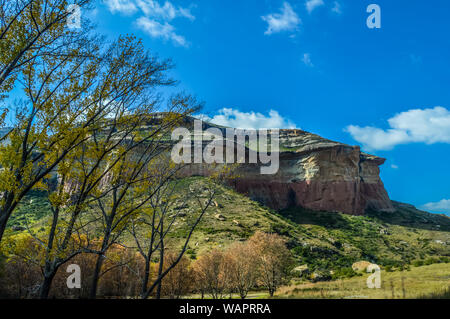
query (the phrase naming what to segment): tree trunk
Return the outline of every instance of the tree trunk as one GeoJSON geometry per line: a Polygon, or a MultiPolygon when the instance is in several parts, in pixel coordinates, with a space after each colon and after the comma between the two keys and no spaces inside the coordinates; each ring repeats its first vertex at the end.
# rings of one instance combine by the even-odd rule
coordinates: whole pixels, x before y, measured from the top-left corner
{"type": "MultiPolygon", "coordinates": [[[[161,279],[158,284],[156,294],[156,299],[160,299],[161,297],[162,279],[161,279]]],[[[160,260],[159,268],[158,273],[158,279],[161,275],[163,270],[163,260],[160,260]]],[[[163,253],[164,255],[163,251],[160,256],[160,258],[163,258],[163,253]]]]}
{"type": "Polygon", "coordinates": [[[142,280],[141,295],[142,298],[144,298],[148,288],[148,284],[150,273],[150,260],[147,258],[146,257],[145,264],[145,269],[144,276],[142,280]]]}
{"type": "Polygon", "coordinates": [[[100,277],[100,273],[104,259],[104,255],[102,254],[98,254],[98,255],[95,268],[94,271],[92,281],[90,292],[90,299],[95,299],[97,295],[98,282],[100,277]]]}
{"type": "Polygon", "coordinates": [[[111,233],[111,229],[112,221],[115,215],[113,211],[106,221],[107,223],[102,244],[101,249],[98,254],[96,264],[93,275],[92,281],[89,298],[91,299],[95,299],[97,295],[98,282],[100,277],[100,273],[105,257],[106,252],[108,249],[108,245],[111,233]]]}
{"type": "Polygon", "coordinates": [[[11,195],[11,193],[8,193],[4,203],[0,211],[0,243],[2,240],[3,236],[6,229],[7,223],[15,207],[13,203],[13,201],[14,195],[11,195]]]}
{"type": "MultiPolygon", "coordinates": [[[[158,278],[160,278],[163,272],[164,256],[165,251],[164,242],[164,234],[163,229],[164,231],[164,224],[162,219],[161,223],[160,238],[160,256],[158,274],[158,278]]],[[[160,299],[161,298],[162,278],[161,279],[158,284],[157,289],[156,295],[156,299],[160,299]]]]}
{"type": "Polygon", "coordinates": [[[55,270],[50,271],[52,272],[47,273],[44,275],[44,279],[41,285],[39,294],[39,298],[42,299],[46,299],[48,298],[51,287],[52,282],[56,272],[55,270]]]}
{"type": "Polygon", "coordinates": [[[1,242],[4,232],[6,228],[6,225],[8,220],[8,216],[3,211],[1,212],[0,213],[0,242],[1,242]]]}

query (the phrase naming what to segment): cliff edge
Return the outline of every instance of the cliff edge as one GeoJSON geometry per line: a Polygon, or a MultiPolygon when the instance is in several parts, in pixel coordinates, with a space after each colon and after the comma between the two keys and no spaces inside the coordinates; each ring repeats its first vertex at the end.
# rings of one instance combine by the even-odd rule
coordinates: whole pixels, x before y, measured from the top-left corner
{"type": "Polygon", "coordinates": [[[389,212],[395,211],[379,175],[379,166],[384,163],[385,159],[361,152],[359,146],[352,146],[328,140],[314,134],[300,130],[280,130],[280,169],[276,175],[260,175],[257,165],[245,165],[239,168],[239,177],[235,182],[235,187],[240,193],[245,193],[251,198],[275,209],[283,209],[294,206],[300,206],[314,210],[341,212],[354,215],[363,215],[366,209],[389,212]]]}
{"type": "MultiPolygon", "coordinates": [[[[278,172],[273,175],[264,175],[260,173],[261,164],[241,164],[237,169],[237,178],[232,182],[232,186],[239,192],[245,194],[254,200],[274,209],[279,210],[297,206],[319,211],[341,212],[354,215],[363,215],[368,208],[378,211],[391,212],[395,210],[380,178],[379,166],[384,163],[386,159],[361,152],[359,146],[352,146],[326,139],[314,134],[298,129],[281,129],[280,134],[280,166],[278,172]]],[[[206,164],[190,164],[184,174],[188,176],[208,176],[211,172],[211,166],[206,164]]],[[[203,129],[219,126],[204,122],[203,129]]],[[[247,152],[253,151],[247,148],[247,152]]]]}

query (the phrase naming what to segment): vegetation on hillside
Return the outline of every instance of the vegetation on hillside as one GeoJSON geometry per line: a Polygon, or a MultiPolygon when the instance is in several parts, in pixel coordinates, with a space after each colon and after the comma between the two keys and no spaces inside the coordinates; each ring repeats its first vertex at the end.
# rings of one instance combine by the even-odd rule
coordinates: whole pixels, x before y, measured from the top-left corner
{"type": "MultiPolygon", "coordinates": [[[[308,265],[308,271],[303,273],[306,279],[313,273],[334,271],[348,277],[352,273],[349,269],[355,261],[366,260],[391,269],[400,269],[415,263],[445,260],[450,256],[450,221],[448,217],[423,212],[409,208],[412,213],[397,206],[398,210],[394,213],[381,213],[369,212],[367,216],[354,216],[331,212],[315,212],[299,208],[294,208],[279,212],[273,211],[226,187],[220,187],[211,210],[207,212],[193,235],[188,254],[194,259],[206,251],[216,248],[224,248],[235,242],[247,239],[256,231],[275,233],[285,237],[288,245],[295,257],[296,265],[308,265]],[[390,223],[390,217],[394,222],[390,223]]],[[[194,177],[185,180],[187,184],[198,182],[201,178],[194,177]]],[[[182,238],[183,226],[179,225],[179,233],[182,238]]]]}
{"type": "MultiPolygon", "coordinates": [[[[365,216],[352,216],[340,213],[324,212],[314,212],[299,208],[294,208],[276,213],[226,186],[218,186],[214,199],[193,234],[186,251],[186,256],[194,261],[214,250],[223,251],[228,247],[248,239],[256,232],[275,233],[283,237],[293,256],[293,268],[299,269],[290,273],[295,282],[309,282],[356,277],[362,276],[351,268],[353,263],[363,260],[378,264],[387,272],[407,269],[418,266],[449,262],[450,248],[449,218],[416,210],[410,206],[396,203],[397,213],[384,213],[370,212],[365,216]]],[[[189,225],[197,203],[193,197],[182,205],[176,205],[170,209],[169,215],[176,213],[180,217],[167,238],[167,247],[180,248],[189,230],[185,225],[189,225]]],[[[46,218],[45,213],[39,209],[46,209],[45,199],[39,193],[35,193],[20,207],[14,224],[23,225],[22,216],[26,211],[34,213],[30,216],[36,216],[35,229],[44,228],[46,218]]],[[[205,178],[199,177],[192,177],[180,180],[179,187],[189,193],[195,193],[201,196],[207,189],[201,186],[205,178]]],[[[121,240],[127,247],[135,247],[133,237],[125,232],[121,240]]],[[[25,227],[14,231],[10,230],[11,234],[15,233],[26,232],[25,227]]]]}
{"type": "Polygon", "coordinates": [[[370,289],[367,287],[366,280],[369,274],[362,274],[362,276],[327,282],[309,283],[293,283],[287,286],[281,287],[276,294],[276,298],[315,299],[380,299],[431,298],[435,299],[439,298],[446,299],[448,298],[450,271],[450,263],[442,263],[427,266],[413,267],[409,270],[397,271],[393,272],[381,271],[381,289],[370,289]]]}

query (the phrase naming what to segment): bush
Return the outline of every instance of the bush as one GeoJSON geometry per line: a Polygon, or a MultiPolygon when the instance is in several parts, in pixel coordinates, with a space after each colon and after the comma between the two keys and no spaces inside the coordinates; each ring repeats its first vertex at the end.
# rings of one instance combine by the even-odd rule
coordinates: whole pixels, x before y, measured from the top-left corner
{"type": "Polygon", "coordinates": [[[430,257],[426,259],[425,258],[424,265],[430,265],[438,262],[439,260],[435,258],[431,257],[430,257]]]}
{"type": "Polygon", "coordinates": [[[441,262],[444,263],[449,263],[450,261],[450,257],[445,256],[441,256],[440,259],[441,262]]]}
{"type": "MultiPolygon", "coordinates": [[[[194,281],[194,274],[192,269],[190,265],[191,263],[189,257],[183,256],[179,263],[170,271],[162,281],[162,295],[167,297],[171,299],[180,299],[184,295],[188,294],[192,289],[194,281]]],[[[164,258],[164,263],[166,270],[168,265],[172,265],[175,261],[177,259],[178,255],[174,253],[168,253],[164,258]]]]}
{"type": "Polygon", "coordinates": [[[412,262],[413,266],[418,267],[423,266],[424,264],[423,260],[416,260],[412,262]]]}
{"type": "Polygon", "coordinates": [[[193,260],[197,259],[197,255],[195,250],[191,249],[187,249],[186,252],[186,253],[189,257],[189,258],[193,260]]]}
{"type": "Polygon", "coordinates": [[[450,258],[446,256],[441,256],[439,257],[429,257],[424,260],[416,260],[412,262],[412,265],[416,267],[418,267],[426,265],[430,265],[438,263],[446,263],[450,262],[450,258]]]}
{"type": "Polygon", "coordinates": [[[356,272],[350,267],[346,267],[344,268],[340,268],[335,271],[332,276],[332,278],[333,280],[341,278],[349,278],[362,275],[362,274],[356,272]]]}

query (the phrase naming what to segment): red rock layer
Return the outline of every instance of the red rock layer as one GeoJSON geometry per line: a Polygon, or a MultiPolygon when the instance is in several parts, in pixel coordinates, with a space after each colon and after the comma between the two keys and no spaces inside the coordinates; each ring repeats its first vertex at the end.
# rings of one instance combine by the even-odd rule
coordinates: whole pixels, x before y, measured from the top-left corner
{"type": "MultiPolygon", "coordinates": [[[[236,173],[238,177],[232,182],[232,186],[239,192],[247,195],[252,199],[277,210],[295,206],[299,206],[314,210],[341,212],[354,215],[363,215],[366,210],[370,208],[380,211],[392,212],[394,209],[382,182],[379,176],[379,166],[384,163],[385,159],[362,153],[359,147],[347,145],[323,139],[315,135],[299,130],[287,130],[282,132],[287,136],[285,142],[297,143],[294,151],[280,152],[279,171],[274,175],[262,175],[260,170],[261,164],[243,164],[238,168],[236,173]]],[[[206,164],[193,164],[185,170],[184,174],[190,176],[195,175],[208,176],[214,168],[206,164]]]]}

